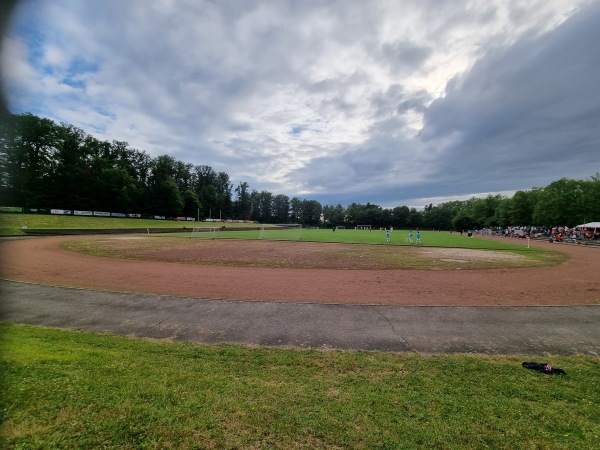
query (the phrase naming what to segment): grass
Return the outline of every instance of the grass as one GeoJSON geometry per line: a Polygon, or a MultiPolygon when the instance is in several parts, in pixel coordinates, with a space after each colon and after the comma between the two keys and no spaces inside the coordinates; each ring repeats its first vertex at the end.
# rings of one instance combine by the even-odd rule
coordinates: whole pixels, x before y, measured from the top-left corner
{"type": "MultiPolygon", "coordinates": [[[[396,230],[391,233],[391,242],[387,244],[384,231],[375,231],[346,229],[333,232],[328,229],[306,228],[301,230],[300,235],[296,229],[265,231],[262,239],[269,240],[299,240],[313,242],[397,245],[404,245],[442,247],[453,247],[479,249],[510,250],[517,251],[527,249],[527,241],[514,239],[509,241],[489,240],[476,238],[469,238],[466,234],[462,236],[458,233],[431,231],[421,231],[421,244],[409,244],[408,239],[408,230],[396,230]]],[[[244,231],[220,231],[217,235],[217,239],[259,239],[260,231],[255,229],[244,231]]],[[[186,233],[164,234],[156,234],[152,237],[176,236],[190,238],[191,232],[186,233]]],[[[212,235],[208,232],[207,237],[212,235]]]]}
{"type": "MultiPolygon", "coordinates": [[[[0,386],[0,445],[4,448],[109,448],[126,449],[141,448],[501,448],[593,448],[600,440],[600,364],[597,356],[554,356],[544,360],[569,372],[567,376],[547,376],[521,368],[521,362],[530,358],[511,356],[456,355],[430,356],[414,354],[255,348],[241,346],[159,342],[88,333],[0,323],[2,382],[0,386]]],[[[22,224],[32,228],[91,228],[162,227],[171,222],[124,219],[0,214],[0,234],[19,234],[22,224]]],[[[554,253],[526,247],[526,242],[490,241],[453,234],[424,231],[422,246],[433,246],[504,250],[552,260],[554,253]]],[[[304,229],[301,239],[319,242],[349,242],[386,245],[384,232],[337,231],[304,229]]],[[[258,230],[243,232],[220,232],[219,238],[258,239],[258,230]]],[[[391,245],[406,245],[407,231],[393,231],[391,245]]],[[[181,234],[188,242],[190,233],[181,234]]]]}
{"type": "MultiPolygon", "coordinates": [[[[23,226],[34,229],[85,229],[138,228],[189,228],[181,233],[152,234],[153,237],[180,237],[189,238],[193,227],[212,227],[214,223],[202,222],[198,223],[161,220],[99,217],[22,214],[5,214],[0,214],[0,236],[15,236],[24,235],[23,226]]],[[[538,249],[528,248],[526,240],[495,241],[462,236],[458,233],[422,231],[422,246],[445,247],[500,250],[505,250],[539,258],[552,253],[538,249]]],[[[306,228],[299,231],[295,229],[287,230],[263,231],[263,238],[267,240],[299,240],[317,242],[329,242],[371,244],[385,244],[385,232],[345,229],[334,232],[326,229],[306,228]]],[[[257,228],[257,224],[239,224],[224,224],[224,230],[217,233],[218,239],[258,239],[261,233],[257,228]],[[226,231],[227,227],[248,228],[248,231],[226,231]]],[[[408,230],[397,230],[391,233],[391,245],[408,245],[408,230]]],[[[212,232],[205,235],[212,236],[212,232]]]]}
{"type": "MultiPolygon", "coordinates": [[[[88,255],[133,260],[179,262],[189,264],[281,268],[386,270],[403,269],[452,270],[463,269],[484,269],[534,267],[556,265],[567,259],[563,253],[512,245],[508,251],[504,242],[494,242],[503,248],[500,252],[492,248],[466,251],[462,249],[413,246],[353,244],[326,244],[326,240],[318,241],[319,237],[327,238],[330,234],[323,230],[311,230],[313,237],[320,245],[309,245],[308,241],[283,243],[268,241],[224,239],[199,240],[181,236],[164,235],[157,239],[155,235],[125,239],[118,237],[109,237],[72,240],[62,243],[60,248],[88,255]]],[[[464,245],[478,241],[470,239],[464,245]]],[[[238,235],[237,231],[223,234],[238,235]]]]}
{"type": "Polygon", "coordinates": [[[302,229],[301,237],[302,242],[362,244],[350,249],[342,249],[333,246],[310,249],[301,246],[294,250],[287,250],[288,254],[278,254],[276,249],[271,248],[271,257],[261,261],[259,253],[246,254],[244,259],[237,258],[234,248],[223,257],[223,249],[218,249],[207,255],[207,246],[200,243],[207,240],[212,243],[240,240],[257,240],[261,238],[265,241],[288,240],[299,240],[298,230],[264,231],[256,230],[211,232],[199,233],[204,239],[190,239],[191,231],[183,233],[152,233],[149,239],[116,240],[112,238],[100,238],[72,241],[61,244],[64,249],[94,256],[157,261],[170,260],[174,251],[186,252],[186,263],[199,264],[265,267],[314,268],[354,268],[377,269],[422,268],[434,270],[465,269],[508,268],[557,265],[565,261],[568,257],[560,252],[527,246],[527,242],[520,240],[492,240],[462,236],[458,233],[422,231],[422,244],[411,244],[407,242],[408,230],[393,231],[391,243],[387,243],[383,231],[339,230],[334,233],[330,229],[302,229]],[[455,262],[451,256],[434,255],[432,251],[426,252],[426,247],[484,250],[489,250],[489,258],[481,255],[462,256],[455,262]],[[195,247],[201,248],[203,256],[194,257],[187,252],[195,247]],[[520,258],[497,258],[492,251],[515,255],[520,258]]]}
{"type": "MultiPolygon", "coordinates": [[[[170,220],[136,219],[128,218],[120,218],[85,216],[70,216],[35,214],[18,214],[0,213],[0,236],[16,236],[25,235],[22,229],[23,226],[33,229],[86,229],[153,228],[191,228],[195,226],[205,226],[209,227],[213,223],[195,222],[185,222],[170,220]]],[[[235,225],[241,227],[252,227],[256,228],[258,224],[245,224],[241,223],[235,225]]]]}
{"type": "Polygon", "coordinates": [[[253,348],[239,346],[160,342],[38,327],[2,324],[0,330],[2,339],[1,434],[3,448],[182,448],[511,448],[594,448],[600,440],[600,365],[597,357],[579,356],[545,358],[552,364],[567,371],[567,376],[548,376],[520,367],[526,357],[481,356],[469,355],[425,356],[416,354],[253,348]]]}

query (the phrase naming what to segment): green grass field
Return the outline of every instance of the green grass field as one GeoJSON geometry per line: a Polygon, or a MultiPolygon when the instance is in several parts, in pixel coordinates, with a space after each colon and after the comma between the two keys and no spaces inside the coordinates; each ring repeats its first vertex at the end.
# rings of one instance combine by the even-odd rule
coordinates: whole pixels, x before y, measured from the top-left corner
{"type": "MultiPolygon", "coordinates": [[[[566,254],[533,246],[528,247],[527,241],[512,239],[492,240],[462,236],[458,233],[422,231],[422,244],[408,243],[408,230],[393,231],[390,244],[386,242],[385,231],[339,230],[335,232],[325,229],[286,229],[270,230],[250,229],[243,231],[229,231],[225,228],[217,232],[209,231],[198,232],[189,230],[181,233],[150,233],[150,240],[140,240],[136,239],[120,240],[109,237],[93,237],[89,239],[65,242],[60,245],[63,249],[96,256],[130,259],[147,259],[146,252],[168,252],[177,249],[186,250],[203,239],[212,241],[259,240],[334,243],[364,244],[361,248],[355,247],[357,252],[342,251],[332,246],[314,250],[315,254],[327,253],[331,261],[348,260],[342,265],[346,268],[354,267],[348,255],[352,254],[363,262],[367,260],[379,261],[372,268],[387,269],[419,268],[435,270],[455,269],[456,264],[439,260],[433,261],[424,254],[412,251],[422,247],[456,248],[507,252],[522,257],[516,260],[497,260],[493,258],[485,261],[474,259],[464,265],[465,261],[461,260],[464,268],[478,269],[507,267],[524,267],[558,265],[567,259],[566,254]],[[407,251],[392,251],[399,248],[407,251]]],[[[292,258],[283,257],[255,264],[252,259],[243,261],[222,259],[214,260],[210,258],[186,259],[185,264],[248,265],[255,267],[282,267],[284,260],[287,268],[315,268],[305,259],[301,265],[295,265],[292,258]]],[[[148,260],[161,260],[155,254],[148,260]]]]}
{"type": "MultiPolygon", "coordinates": [[[[378,230],[374,231],[347,229],[333,232],[329,229],[305,228],[299,231],[295,229],[265,230],[262,234],[263,239],[270,240],[301,240],[311,242],[326,242],[395,245],[410,245],[408,238],[408,230],[396,230],[391,233],[390,243],[386,243],[386,232],[378,230]]],[[[421,244],[412,243],[415,246],[454,247],[480,249],[511,250],[520,251],[527,247],[527,241],[514,239],[500,240],[488,240],[468,237],[459,233],[452,233],[445,231],[432,231],[422,230],[421,235],[421,244]]],[[[259,239],[262,231],[254,229],[246,231],[220,231],[216,234],[209,232],[205,233],[205,238],[230,239],[259,239]]],[[[191,237],[191,232],[170,234],[155,234],[154,237],[169,236],[191,237]]]]}
{"type": "Polygon", "coordinates": [[[461,448],[552,449],[595,448],[600,440],[600,365],[596,356],[545,357],[544,361],[568,371],[566,376],[549,376],[521,368],[524,357],[458,355],[432,356],[370,352],[271,349],[236,346],[157,342],[88,333],[3,324],[0,329],[2,339],[1,434],[3,448],[113,448],[117,449],[152,448],[311,448],[461,448]]]}
{"type": "MultiPolygon", "coordinates": [[[[182,233],[152,234],[153,237],[170,236],[191,237],[193,227],[214,227],[214,223],[202,222],[198,223],[161,220],[49,215],[21,214],[0,214],[0,236],[15,236],[24,235],[22,225],[34,229],[90,229],[163,228],[167,227],[182,228],[182,233]]],[[[313,242],[332,242],[374,244],[386,244],[385,232],[377,230],[372,231],[348,229],[333,232],[329,229],[305,228],[300,230],[295,229],[265,230],[262,234],[262,238],[269,240],[301,240],[313,242]]],[[[454,233],[422,230],[421,246],[426,246],[523,251],[527,246],[527,241],[514,239],[503,241],[494,241],[469,237],[454,233]]],[[[240,224],[224,223],[217,226],[226,228],[216,234],[217,239],[259,239],[261,235],[258,224],[240,224]],[[248,228],[248,231],[225,231],[232,227],[239,228],[248,228]]],[[[396,230],[391,233],[391,245],[408,245],[408,230],[396,230]]],[[[202,235],[206,238],[211,238],[215,235],[209,232],[202,235]]]]}

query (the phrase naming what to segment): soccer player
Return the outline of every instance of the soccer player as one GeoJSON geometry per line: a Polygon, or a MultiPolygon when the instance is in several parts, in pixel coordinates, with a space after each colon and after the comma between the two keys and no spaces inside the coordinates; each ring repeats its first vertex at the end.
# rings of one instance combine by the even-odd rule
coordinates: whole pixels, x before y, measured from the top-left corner
{"type": "Polygon", "coordinates": [[[390,240],[390,232],[388,229],[386,232],[386,242],[388,242],[389,244],[390,240]]]}
{"type": "Polygon", "coordinates": [[[420,231],[417,231],[416,239],[416,243],[419,244],[421,243],[421,236],[420,231]]]}
{"type": "Polygon", "coordinates": [[[409,232],[409,241],[412,245],[413,241],[413,233],[411,229],[409,232]]]}

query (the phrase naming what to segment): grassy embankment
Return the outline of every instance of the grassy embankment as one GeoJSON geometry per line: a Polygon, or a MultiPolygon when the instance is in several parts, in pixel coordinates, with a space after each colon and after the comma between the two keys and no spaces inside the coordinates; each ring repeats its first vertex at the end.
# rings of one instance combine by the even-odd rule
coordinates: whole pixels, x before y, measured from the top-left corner
{"type": "Polygon", "coordinates": [[[269,349],[224,345],[204,345],[148,341],[95,334],[6,324],[1,326],[3,353],[1,399],[2,422],[1,433],[4,448],[410,448],[594,448],[600,441],[600,365],[597,357],[578,356],[545,358],[551,363],[568,371],[567,376],[548,376],[520,367],[525,357],[459,355],[431,356],[369,352],[269,349]]]}
{"type": "MultiPolygon", "coordinates": [[[[33,229],[104,229],[159,228],[187,228],[191,229],[195,226],[212,226],[212,223],[204,222],[186,222],[170,220],[139,219],[83,216],[69,216],[34,214],[11,214],[5,213],[0,215],[0,236],[18,236],[25,235],[22,229],[23,226],[33,229]]],[[[257,224],[236,224],[236,226],[245,227],[252,227],[257,228],[257,224]]]]}

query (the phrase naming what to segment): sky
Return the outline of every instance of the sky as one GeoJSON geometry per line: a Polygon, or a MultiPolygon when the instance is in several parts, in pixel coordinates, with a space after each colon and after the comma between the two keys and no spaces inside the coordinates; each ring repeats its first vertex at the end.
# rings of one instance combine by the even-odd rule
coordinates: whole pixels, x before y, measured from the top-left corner
{"type": "Polygon", "coordinates": [[[388,208],[404,205],[413,207],[498,194],[510,197],[516,191],[545,186],[561,178],[588,179],[600,170],[600,0],[561,0],[369,0],[19,0],[0,47],[0,77],[10,112],[29,113],[76,126],[100,139],[126,141],[133,148],[226,172],[234,186],[246,181],[252,189],[333,204],[372,203],[388,208]]]}

